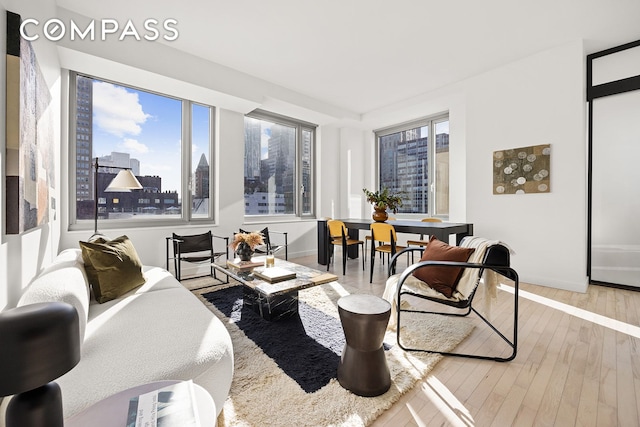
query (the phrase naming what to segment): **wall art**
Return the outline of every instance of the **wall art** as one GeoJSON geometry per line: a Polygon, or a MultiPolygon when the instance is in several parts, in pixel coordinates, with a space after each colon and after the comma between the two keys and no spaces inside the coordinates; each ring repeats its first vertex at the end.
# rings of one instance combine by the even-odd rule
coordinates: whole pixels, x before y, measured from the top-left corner
{"type": "Polygon", "coordinates": [[[495,151],[493,155],[493,194],[514,194],[537,193],[550,193],[550,160],[551,148],[549,144],[495,151]]]}
{"type": "Polygon", "coordinates": [[[54,157],[54,143],[52,97],[36,58],[35,53],[30,43],[22,38],[19,31],[21,19],[17,14],[7,11],[6,68],[6,234],[19,234],[49,222],[50,202],[55,180],[54,157]]]}

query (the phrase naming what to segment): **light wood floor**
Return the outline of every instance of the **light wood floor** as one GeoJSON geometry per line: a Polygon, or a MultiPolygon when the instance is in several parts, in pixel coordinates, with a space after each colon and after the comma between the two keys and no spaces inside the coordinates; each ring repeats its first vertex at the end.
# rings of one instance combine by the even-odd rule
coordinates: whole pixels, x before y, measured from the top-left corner
{"type": "MultiPolygon", "coordinates": [[[[591,285],[585,294],[521,283],[519,303],[518,354],[513,361],[504,363],[445,356],[424,381],[420,382],[374,422],[372,426],[438,426],[442,425],[465,426],[640,426],[640,292],[623,290],[591,285]]],[[[361,260],[348,260],[346,276],[342,276],[341,259],[330,270],[339,275],[339,283],[355,287],[360,291],[381,296],[386,278],[385,266],[376,260],[373,284],[369,284],[369,262],[363,273],[361,260]]],[[[508,286],[499,292],[498,301],[491,310],[492,317],[507,337],[512,324],[513,296],[508,286]]],[[[480,323],[457,350],[481,351],[496,348],[480,323]]],[[[292,261],[322,270],[314,256],[298,258],[292,261]]]]}

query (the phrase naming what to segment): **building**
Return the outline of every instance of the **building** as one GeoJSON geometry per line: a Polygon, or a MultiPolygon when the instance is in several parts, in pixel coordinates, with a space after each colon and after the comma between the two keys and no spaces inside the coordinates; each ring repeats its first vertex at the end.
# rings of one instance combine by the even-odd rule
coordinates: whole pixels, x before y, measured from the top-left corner
{"type": "Polygon", "coordinates": [[[93,117],[92,113],[93,95],[92,81],[90,79],[80,76],[77,81],[77,118],[75,132],[75,149],[77,160],[76,165],[76,200],[80,201],[89,200],[93,200],[93,154],[92,147],[93,117]]]}

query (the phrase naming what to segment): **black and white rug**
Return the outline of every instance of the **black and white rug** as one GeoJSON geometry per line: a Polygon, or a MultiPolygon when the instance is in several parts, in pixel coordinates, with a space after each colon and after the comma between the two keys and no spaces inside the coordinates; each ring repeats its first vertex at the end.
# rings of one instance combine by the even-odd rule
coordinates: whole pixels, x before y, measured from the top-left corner
{"type": "MultiPolygon", "coordinates": [[[[231,336],[234,348],[234,375],[229,397],[218,420],[218,426],[276,426],[285,425],[308,426],[367,426],[425,376],[443,356],[433,354],[405,353],[395,343],[395,333],[388,333],[385,339],[386,354],[392,381],[390,390],[378,397],[360,397],[342,388],[335,377],[341,351],[344,344],[344,336],[338,315],[337,299],[351,292],[335,282],[300,291],[300,317],[269,323],[242,306],[242,287],[237,284],[211,286],[194,292],[211,311],[223,321],[231,336]]],[[[444,351],[454,349],[474,328],[465,319],[427,318],[423,315],[420,319],[408,320],[406,324],[409,331],[417,330],[419,336],[405,335],[435,343],[444,351]]]]}
{"type": "Polygon", "coordinates": [[[270,358],[275,362],[282,371],[295,381],[307,393],[315,392],[328,384],[331,379],[336,377],[336,372],[345,340],[340,320],[302,301],[299,304],[299,315],[276,321],[266,321],[252,310],[243,306],[243,292],[241,286],[233,286],[226,289],[214,292],[209,292],[202,295],[234,324],[270,358]]]}

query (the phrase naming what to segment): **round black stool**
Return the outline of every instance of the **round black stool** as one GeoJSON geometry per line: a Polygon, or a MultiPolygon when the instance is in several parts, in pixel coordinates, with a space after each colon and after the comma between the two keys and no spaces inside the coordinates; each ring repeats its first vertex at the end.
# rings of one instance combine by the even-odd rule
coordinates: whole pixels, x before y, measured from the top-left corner
{"type": "Polygon", "coordinates": [[[360,294],[344,296],[338,300],[338,309],[346,340],[337,372],[337,377],[340,385],[357,395],[369,397],[381,395],[391,387],[390,375],[383,347],[383,341],[390,314],[391,304],[385,300],[372,295],[360,294]]]}

